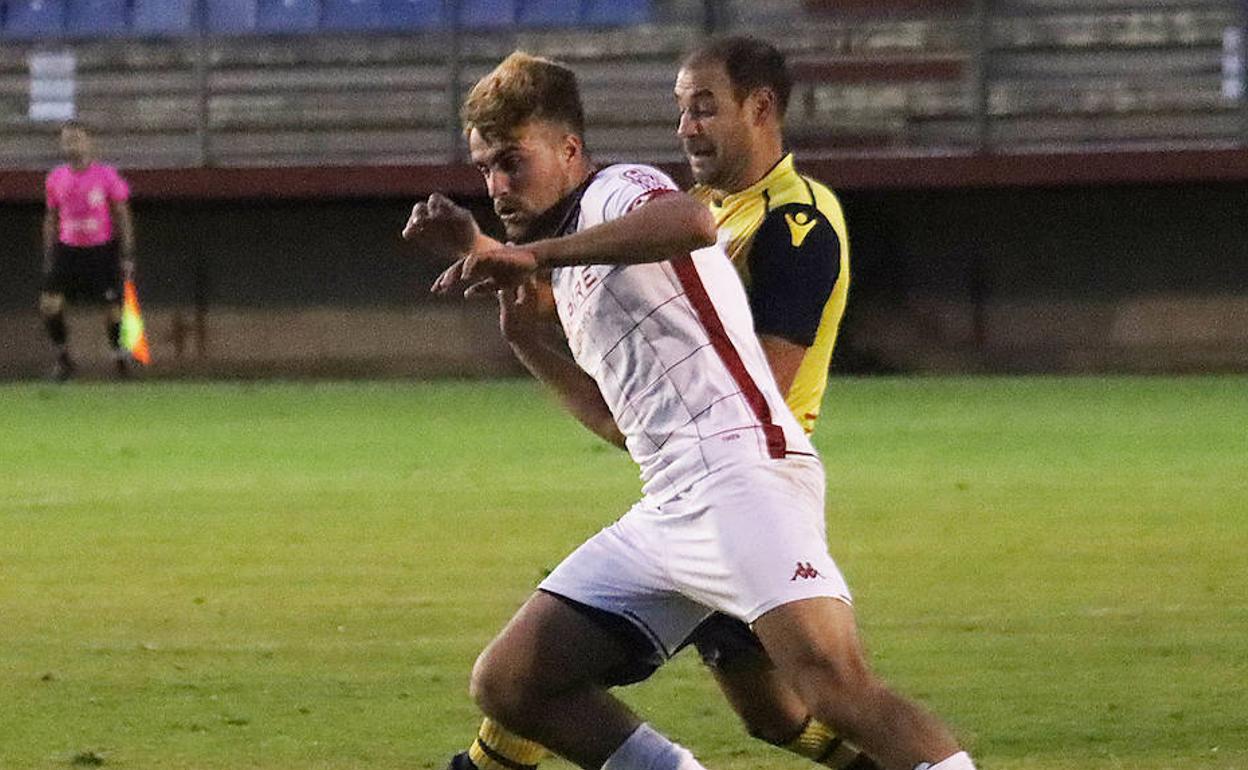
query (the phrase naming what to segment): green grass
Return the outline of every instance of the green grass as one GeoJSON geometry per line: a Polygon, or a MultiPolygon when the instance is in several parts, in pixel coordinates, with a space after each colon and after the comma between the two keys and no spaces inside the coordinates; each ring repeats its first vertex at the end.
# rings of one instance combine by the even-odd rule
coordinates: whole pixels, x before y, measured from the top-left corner
{"type": "MultiPolygon", "coordinates": [[[[481,384],[191,384],[0,386],[0,768],[66,768],[98,759],[116,768],[437,768],[472,736],[478,718],[464,691],[472,659],[550,565],[630,504],[639,488],[632,463],[583,432],[526,381],[481,384]]],[[[1182,379],[834,380],[818,438],[829,469],[830,547],[855,588],[862,627],[877,667],[894,685],[946,716],[988,770],[1248,768],[1248,379],[1182,379]]],[[[804,763],[746,739],[699,666],[688,654],[625,697],[717,770],[802,767],[804,763]]]]}

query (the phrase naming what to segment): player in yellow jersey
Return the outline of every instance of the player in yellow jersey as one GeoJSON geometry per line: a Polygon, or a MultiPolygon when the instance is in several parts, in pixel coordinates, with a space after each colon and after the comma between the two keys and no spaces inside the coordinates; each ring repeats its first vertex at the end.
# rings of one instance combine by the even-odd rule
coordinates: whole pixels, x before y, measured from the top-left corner
{"type": "MultiPolygon", "coordinates": [[[[808,434],[813,431],[827,383],[827,375],[849,288],[849,249],[844,216],[835,194],[822,184],[798,173],[783,141],[783,119],[791,86],[783,55],[767,43],[746,36],[711,40],[685,58],[674,86],[680,113],[678,134],[697,185],[690,193],[710,206],[719,227],[719,240],[737,266],[747,289],[758,336],[786,402],[808,434]]],[[[794,689],[780,679],[751,629],[738,620],[716,613],[691,638],[750,735],[825,765],[848,770],[876,770],[879,765],[811,717],[794,689]]],[[[450,770],[531,770],[547,752],[487,718],[469,752],[456,756],[450,770]]]]}
{"type": "Polygon", "coordinates": [[[781,129],[789,88],[782,55],[771,46],[751,38],[733,37],[711,42],[687,58],[678,75],[676,93],[681,106],[679,134],[697,185],[691,194],[709,204],[719,226],[719,238],[736,265],[749,294],[756,329],[788,405],[808,434],[812,432],[820,409],[835,340],[846,303],[849,281],[849,249],[844,217],[837,197],[824,185],[796,172],[792,155],[785,153],[781,129]],[[769,98],[746,103],[747,95],[762,90],[769,98]]]}

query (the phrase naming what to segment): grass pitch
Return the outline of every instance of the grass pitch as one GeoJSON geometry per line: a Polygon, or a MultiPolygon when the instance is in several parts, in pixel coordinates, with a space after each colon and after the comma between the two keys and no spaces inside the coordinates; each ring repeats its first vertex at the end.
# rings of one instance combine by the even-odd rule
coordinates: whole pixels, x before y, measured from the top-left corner
{"type": "MultiPolygon", "coordinates": [[[[639,489],[632,463],[579,429],[529,382],[463,384],[151,384],[0,387],[0,767],[14,770],[96,765],[121,768],[438,768],[472,737],[478,718],[464,691],[473,657],[551,565],[630,504],[639,489]]],[[[988,770],[1248,768],[1248,380],[1241,378],[1185,379],[834,380],[818,438],[828,466],[830,545],[856,593],[861,622],[877,668],[899,688],[946,716],[988,770]]],[[[691,654],[624,696],[715,770],[814,767],[745,738],[691,654]]]]}

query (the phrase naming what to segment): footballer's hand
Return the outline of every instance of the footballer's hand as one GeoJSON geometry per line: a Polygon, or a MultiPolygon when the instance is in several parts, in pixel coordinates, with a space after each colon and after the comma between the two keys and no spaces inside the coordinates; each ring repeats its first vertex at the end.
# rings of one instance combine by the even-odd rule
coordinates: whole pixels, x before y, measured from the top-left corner
{"type": "Polygon", "coordinates": [[[470,254],[458,260],[435,281],[431,289],[435,294],[446,295],[457,287],[466,284],[465,297],[495,292],[505,288],[516,288],[531,278],[538,267],[536,254],[520,247],[505,246],[500,248],[470,254]]]}
{"type": "Polygon", "coordinates": [[[503,337],[510,343],[521,344],[539,337],[550,330],[554,314],[554,301],[552,289],[548,281],[536,278],[531,278],[518,287],[501,289],[497,293],[499,304],[499,326],[503,337]]]}
{"type": "Polygon", "coordinates": [[[523,248],[514,246],[503,246],[499,248],[471,253],[465,258],[462,276],[463,280],[470,284],[466,295],[506,288],[518,287],[531,279],[538,268],[537,256],[533,252],[523,248]]]}
{"type": "Polygon", "coordinates": [[[412,242],[422,250],[438,257],[459,258],[470,251],[480,235],[480,230],[471,213],[466,209],[454,203],[441,194],[435,193],[426,200],[415,204],[402,233],[403,239],[412,242]]]}

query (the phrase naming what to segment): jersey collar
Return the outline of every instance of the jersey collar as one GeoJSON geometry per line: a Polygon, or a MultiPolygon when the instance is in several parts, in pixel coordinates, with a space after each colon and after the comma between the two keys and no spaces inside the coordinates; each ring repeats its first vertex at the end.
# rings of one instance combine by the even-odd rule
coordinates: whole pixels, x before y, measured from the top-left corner
{"type": "Polygon", "coordinates": [[[768,188],[774,185],[782,178],[795,172],[794,158],[791,152],[782,157],[762,179],[741,191],[725,196],[719,204],[722,208],[733,203],[763,194],[768,188]]]}

